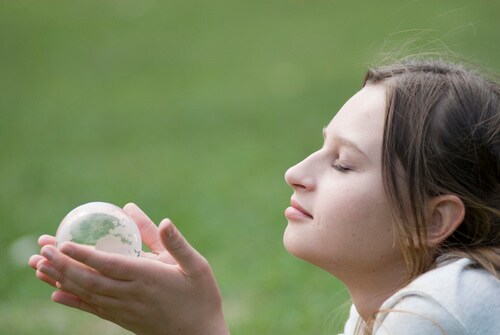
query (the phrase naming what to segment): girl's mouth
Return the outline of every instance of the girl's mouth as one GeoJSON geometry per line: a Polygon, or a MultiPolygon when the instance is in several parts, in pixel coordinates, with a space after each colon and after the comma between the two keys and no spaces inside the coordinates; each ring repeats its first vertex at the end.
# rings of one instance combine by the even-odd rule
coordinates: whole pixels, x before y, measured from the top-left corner
{"type": "Polygon", "coordinates": [[[292,198],[290,203],[290,207],[288,207],[285,211],[285,215],[289,220],[294,221],[300,221],[306,219],[312,219],[313,217],[310,213],[305,210],[296,200],[292,198]]]}

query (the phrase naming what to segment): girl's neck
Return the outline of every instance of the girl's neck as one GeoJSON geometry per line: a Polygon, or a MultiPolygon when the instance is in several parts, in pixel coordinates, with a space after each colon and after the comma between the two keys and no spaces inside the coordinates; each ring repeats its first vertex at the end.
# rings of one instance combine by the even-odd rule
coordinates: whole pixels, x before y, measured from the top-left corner
{"type": "Polygon", "coordinates": [[[390,266],[380,269],[368,271],[362,271],[357,274],[351,274],[345,278],[340,278],[346,286],[350,294],[357,311],[361,317],[369,326],[375,314],[380,308],[383,303],[403,286],[405,282],[405,266],[401,263],[397,263],[390,266]]]}

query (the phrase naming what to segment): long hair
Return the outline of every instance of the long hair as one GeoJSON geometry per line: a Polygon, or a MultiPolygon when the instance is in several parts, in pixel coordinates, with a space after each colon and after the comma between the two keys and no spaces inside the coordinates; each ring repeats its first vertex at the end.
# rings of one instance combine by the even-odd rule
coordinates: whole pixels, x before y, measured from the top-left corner
{"type": "Polygon", "coordinates": [[[395,230],[398,236],[407,267],[408,281],[435,266],[437,257],[467,257],[473,260],[477,266],[483,267],[498,277],[500,260],[500,120],[498,83],[486,79],[463,66],[439,60],[423,60],[409,59],[398,64],[369,69],[362,84],[384,85],[387,93],[387,104],[382,153],[382,168],[385,188],[396,224],[395,230]],[[460,198],[465,208],[464,220],[454,232],[441,244],[434,246],[427,245],[427,233],[430,222],[426,210],[426,202],[430,197],[452,193],[460,198]],[[407,185],[408,194],[404,194],[399,184],[402,180],[407,185]],[[402,199],[409,199],[409,209],[405,204],[402,199]]]}

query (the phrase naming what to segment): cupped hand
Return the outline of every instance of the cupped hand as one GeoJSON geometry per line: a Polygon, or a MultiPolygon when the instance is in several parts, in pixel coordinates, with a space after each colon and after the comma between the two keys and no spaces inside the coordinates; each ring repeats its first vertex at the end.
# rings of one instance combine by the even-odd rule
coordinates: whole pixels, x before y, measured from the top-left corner
{"type": "MultiPolygon", "coordinates": [[[[134,203],[128,203],[123,208],[126,213],[130,215],[137,225],[141,234],[142,241],[147,245],[151,252],[141,252],[141,257],[160,261],[169,264],[176,264],[175,260],[165,248],[161,241],[158,228],[150,218],[134,203]]],[[[39,237],[38,242],[39,246],[42,247],[49,245],[56,246],[56,240],[54,236],[45,234],[39,237]]],[[[37,254],[32,256],[31,256],[28,262],[33,269],[38,270],[38,263],[46,258],[37,254]]],[[[56,282],[50,277],[46,276],[43,272],[37,271],[36,275],[40,280],[44,281],[50,285],[56,287],[56,282]]]]}
{"type": "Polygon", "coordinates": [[[144,242],[152,251],[139,258],[134,258],[102,252],[72,243],[64,243],[57,249],[54,245],[55,239],[50,236],[42,236],[38,242],[42,246],[41,255],[33,255],[29,262],[36,270],[38,278],[59,289],[52,294],[53,301],[94,314],[117,324],[138,334],[229,334],[222,312],[221,295],[212,271],[208,263],[184,238],[170,220],[164,219],[158,228],[136,205],[129,204],[124,208],[138,224],[144,242]]]}

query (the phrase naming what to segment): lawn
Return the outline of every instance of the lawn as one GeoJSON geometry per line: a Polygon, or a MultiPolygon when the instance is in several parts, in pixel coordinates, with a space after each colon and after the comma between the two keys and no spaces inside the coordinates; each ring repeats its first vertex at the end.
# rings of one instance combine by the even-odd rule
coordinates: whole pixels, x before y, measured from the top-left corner
{"type": "Polygon", "coordinates": [[[223,294],[227,319],[233,334],[244,335],[265,334],[335,334],[341,329],[348,306],[348,295],[340,281],[286,253],[281,242],[286,222],[283,213],[292,191],[282,179],[286,169],[322,145],[321,130],[349,96],[358,89],[366,67],[396,50],[401,54],[427,52],[457,53],[496,72],[500,65],[497,15],[500,8],[494,1],[461,0],[433,1],[301,1],[256,0],[252,1],[154,0],[54,1],[0,1],[0,193],[1,250],[0,257],[0,334],[130,334],[122,329],[99,318],[49,302],[52,289],[37,280],[25,261],[36,250],[36,237],[43,233],[54,233],[64,214],[81,203],[100,200],[122,205],[131,201],[140,205],[156,223],[169,216],[190,241],[212,264],[223,294]]]}

